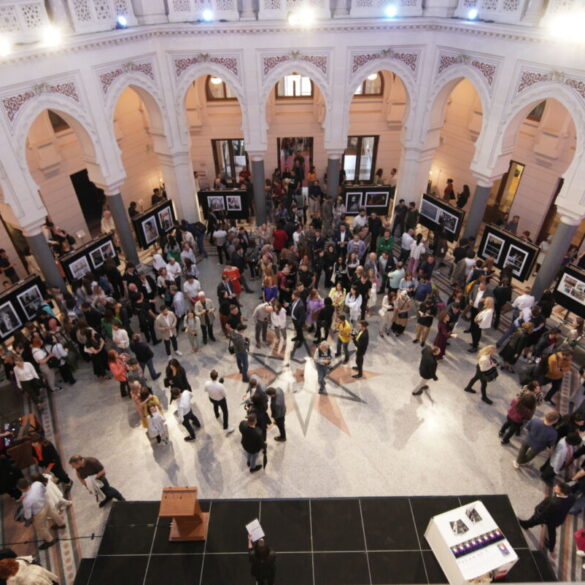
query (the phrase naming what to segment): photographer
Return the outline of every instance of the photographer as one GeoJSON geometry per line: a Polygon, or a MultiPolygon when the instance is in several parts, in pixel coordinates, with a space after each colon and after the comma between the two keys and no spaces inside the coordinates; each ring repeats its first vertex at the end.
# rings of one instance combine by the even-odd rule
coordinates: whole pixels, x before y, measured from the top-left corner
{"type": "Polygon", "coordinates": [[[325,393],[325,379],[329,371],[333,356],[329,344],[326,342],[321,342],[315,351],[313,358],[317,369],[319,388],[319,393],[321,394],[325,393]]]}

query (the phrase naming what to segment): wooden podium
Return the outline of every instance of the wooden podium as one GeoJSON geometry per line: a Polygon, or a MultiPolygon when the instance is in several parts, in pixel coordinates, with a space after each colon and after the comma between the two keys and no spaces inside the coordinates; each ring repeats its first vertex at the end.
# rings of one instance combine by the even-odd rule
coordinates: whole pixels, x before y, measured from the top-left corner
{"type": "Polygon", "coordinates": [[[209,521],[209,513],[203,513],[199,505],[197,494],[198,491],[196,487],[177,488],[164,488],[159,511],[159,517],[164,518],[172,518],[169,541],[199,541],[206,540],[209,521]]]}

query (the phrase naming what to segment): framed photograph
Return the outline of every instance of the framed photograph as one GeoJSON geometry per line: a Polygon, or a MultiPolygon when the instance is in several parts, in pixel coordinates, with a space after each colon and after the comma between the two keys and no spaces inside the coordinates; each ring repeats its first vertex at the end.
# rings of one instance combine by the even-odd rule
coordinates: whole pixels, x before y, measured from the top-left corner
{"type": "Polygon", "coordinates": [[[226,195],[226,203],[227,211],[242,211],[241,201],[241,197],[237,195],[226,195]]]}
{"type": "Polygon", "coordinates": [[[142,228],[145,242],[146,246],[151,245],[159,236],[159,234],[155,216],[153,215],[142,222],[142,228]]]}
{"type": "Polygon", "coordinates": [[[346,205],[347,213],[354,214],[358,214],[359,210],[362,205],[362,193],[358,192],[350,192],[346,194],[346,205]]]}
{"type": "Polygon", "coordinates": [[[92,263],[95,269],[99,268],[104,263],[104,259],[101,250],[101,248],[95,248],[97,249],[91,251],[89,255],[92,263]]]}
{"type": "Polygon", "coordinates": [[[17,295],[18,301],[24,313],[27,317],[30,320],[34,319],[41,304],[42,304],[43,298],[40,290],[37,285],[34,285],[17,295]]]}
{"type": "Polygon", "coordinates": [[[112,258],[112,259],[116,257],[116,253],[113,242],[110,240],[101,245],[99,249],[103,258],[104,262],[108,259],[112,258]]]}
{"type": "Polygon", "coordinates": [[[423,198],[420,209],[420,215],[425,217],[434,222],[438,221],[437,220],[437,216],[438,208],[434,204],[430,202],[423,198]]]}
{"type": "Polygon", "coordinates": [[[584,282],[569,274],[565,273],[562,276],[557,289],[563,294],[567,295],[581,304],[585,304],[585,282],[584,282]]]}
{"type": "Polygon", "coordinates": [[[528,252],[510,243],[504,262],[504,267],[510,265],[512,266],[512,274],[516,277],[520,279],[522,275],[529,256],[528,252]]]}
{"type": "Polygon", "coordinates": [[[162,231],[166,233],[172,229],[174,224],[171,206],[168,206],[158,212],[158,217],[160,226],[162,231]]]}
{"type": "Polygon", "coordinates": [[[437,217],[437,223],[442,224],[445,229],[453,234],[457,233],[458,222],[459,220],[458,216],[451,213],[443,209],[439,209],[437,217]]]}
{"type": "Polygon", "coordinates": [[[212,195],[208,195],[207,202],[209,210],[214,212],[219,211],[224,211],[225,209],[224,200],[223,196],[212,195]]]}
{"type": "Polygon", "coordinates": [[[383,207],[387,208],[388,204],[389,194],[388,192],[378,191],[371,191],[365,193],[365,203],[366,207],[372,206],[373,207],[383,207]]]}
{"type": "Polygon", "coordinates": [[[91,268],[87,259],[87,257],[83,256],[69,264],[69,270],[73,279],[76,280],[80,279],[88,273],[91,272],[91,268]]]}
{"type": "Polygon", "coordinates": [[[497,236],[496,234],[489,232],[487,235],[480,255],[485,258],[490,257],[494,258],[495,265],[498,265],[504,248],[505,240],[497,236]]]}
{"type": "Polygon", "coordinates": [[[22,324],[11,302],[6,302],[0,306],[0,334],[2,337],[6,337],[21,327],[22,324]]]}

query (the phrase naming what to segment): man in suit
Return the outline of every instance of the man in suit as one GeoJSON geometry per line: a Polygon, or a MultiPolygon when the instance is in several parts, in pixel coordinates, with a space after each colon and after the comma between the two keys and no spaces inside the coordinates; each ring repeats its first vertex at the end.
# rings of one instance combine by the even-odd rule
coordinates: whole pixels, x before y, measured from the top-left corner
{"type": "Polygon", "coordinates": [[[351,368],[357,370],[357,373],[351,377],[358,379],[363,377],[363,363],[365,354],[369,343],[368,322],[363,320],[359,322],[359,330],[354,339],[354,343],[356,347],[356,365],[351,368]]]}
{"type": "Polygon", "coordinates": [[[295,336],[292,340],[296,342],[294,347],[299,347],[304,341],[303,326],[305,322],[306,314],[306,308],[299,292],[295,291],[292,296],[291,317],[295,330],[295,336]]]}
{"type": "Polygon", "coordinates": [[[347,226],[343,223],[341,223],[338,230],[333,234],[333,239],[336,245],[336,250],[339,255],[345,256],[347,252],[347,246],[351,238],[351,236],[347,230],[347,226]]]}
{"type": "Polygon", "coordinates": [[[556,527],[562,525],[565,519],[574,503],[575,498],[571,491],[571,487],[566,483],[562,481],[557,481],[554,487],[552,496],[545,498],[535,507],[533,515],[527,520],[519,520],[520,527],[527,529],[540,524],[546,524],[548,532],[548,538],[545,538],[545,545],[551,553],[554,551],[556,540],[556,527]]]}
{"type": "Polygon", "coordinates": [[[472,333],[472,338],[475,339],[480,326],[475,322],[475,318],[483,308],[485,299],[489,297],[493,297],[493,294],[488,287],[487,279],[481,279],[472,286],[468,299],[469,299],[470,313],[470,324],[469,329],[465,331],[472,333]]]}
{"type": "Polygon", "coordinates": [[[233,287],[227,274],[222,274],[222,280],[217,287],[217,296],[220,301],[224,298],[230,299],[232,301],[236,301],[236,304],[239,306],[235,292],[233,287]],[[226,293],[224,297],[224,292],[226,293]]]}
{"type": "Polygon", "coordinates": [[[240,245],[236,250],[231,256],[230,261],[231,265],[237,267],[240,273],[240,282],[245,291],[249,293],[254,292],[249,287],[246,280],[244,272],[245,271],[246,263],[244,256],[244,248],[240,245]]]}

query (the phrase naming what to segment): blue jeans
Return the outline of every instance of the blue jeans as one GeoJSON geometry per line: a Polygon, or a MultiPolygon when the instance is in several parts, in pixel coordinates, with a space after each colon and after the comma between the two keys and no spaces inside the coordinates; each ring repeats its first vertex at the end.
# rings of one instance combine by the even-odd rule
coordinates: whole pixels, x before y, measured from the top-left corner
{"type": "Polygon", "coordinates": [[[235,355],[238,369],[242,375],[243,382],[248,382],[248,369],[249,365],[248,360],[248,352],[243,352],[241,353],[236,353],[235,355]]]}
{"type": "Polygon", "coordinates": [[[145,369],[145,365],[147,367],[151,377],[154,380],[157,374],[157,373],[154,367],[152,358],[146,362],[140,362],[139,364],[143,371],[144,373],[145,369]]]}
{"type": "Polygon", "coordinates": [[[323,393],[325,389],[325,379],[327,375],[329,368],[327,365],[316,364],[317,373],[318,375],[319,393],[323,393]]]}
{"type": "Polygon", "coordinates": [[[247,460],[250,468],[254,468],[257,464],[257,459],[261,451],[254,453],[250,453],[246,452],[247,456],[247,460]]]}

